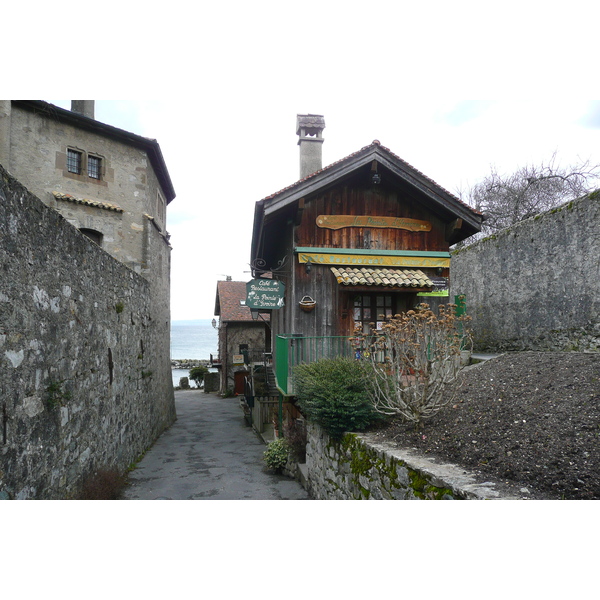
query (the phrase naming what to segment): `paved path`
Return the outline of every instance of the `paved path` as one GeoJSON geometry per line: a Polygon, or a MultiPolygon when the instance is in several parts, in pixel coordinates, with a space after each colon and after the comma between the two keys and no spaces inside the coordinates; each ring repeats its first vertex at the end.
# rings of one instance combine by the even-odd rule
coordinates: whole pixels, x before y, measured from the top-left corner
{"type": "Polygon", "coordinates": [[[178,419],[170,429],[163,433],[129,476],[129,484],[124,495],[125,499],[221,500],[232,499],[310,499],[307,493],[297,481],[270,472],[262,459],[265,446],[252,429],[245,425],[238,398],[225,398],[195,390],[174,392],[178,419]]]}

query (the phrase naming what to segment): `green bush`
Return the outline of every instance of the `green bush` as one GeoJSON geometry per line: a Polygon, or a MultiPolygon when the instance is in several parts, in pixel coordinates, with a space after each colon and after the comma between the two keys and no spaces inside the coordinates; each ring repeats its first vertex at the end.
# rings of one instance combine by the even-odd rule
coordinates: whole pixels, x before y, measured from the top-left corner
{"type": "Polygon", "coordinates": [[[194,367],[189,371],[189,379],[195,381],[197,387],[199,388],[204,380],[205,376],[210,372],[207,367],[203,365],[198,366],[194,367]]]}
{"type": "Polygon", "coordinates": [[[289,446],[287,442],[284,438],[278,438],[268,444],[267,448],[264,453],[264,459],[268,466],[270,468],[278,472],[282,471],[287,464],[289,453],[289,446]]]}
{"type": "Polygon", "coordinates": [[[320,425],[334,439],[340,439],[346,431],[361,431],[382,417],[373,408],[366,387],[370,372],[364,363],[348,358],[336,358],[334,359],[322,359],[316,362],[297,366],[293,372],[295,390],[300,408],[307,418],[320,425]]]}

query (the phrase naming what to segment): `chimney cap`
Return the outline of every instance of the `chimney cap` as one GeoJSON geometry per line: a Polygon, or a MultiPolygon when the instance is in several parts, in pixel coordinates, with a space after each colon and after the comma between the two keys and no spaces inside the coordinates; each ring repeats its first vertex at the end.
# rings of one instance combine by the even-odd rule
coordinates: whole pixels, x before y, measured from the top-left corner
{"type": "Polygon", "coordinates": [[[301,135],[302,130],[304,130],[304,135],[318,135],[325,127],[325,120],[323,115],[312,114],[297,114],[297,135],[301,135]]]}

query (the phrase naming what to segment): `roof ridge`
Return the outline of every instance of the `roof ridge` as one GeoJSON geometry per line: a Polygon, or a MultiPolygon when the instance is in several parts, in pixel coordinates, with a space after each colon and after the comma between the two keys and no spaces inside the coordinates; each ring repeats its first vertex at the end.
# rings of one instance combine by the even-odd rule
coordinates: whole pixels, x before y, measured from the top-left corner
{"type": "Polygon", "coordinates": [[[481,214],[481,212],[475,209],[419,170],[385,146],[378,140],[378,139],[374,139],[371,143],[348,155],[316,171],[270,195],[263,198],[262,201],[271,199],[281,194],[298,186],[302,183],[308,181],[340,164],[349,160],[355,157],[371,148],[378,147],[384,150],[396,159],[400,161],[423,178],[450,196],[459,203],[475,213],[476,214],[481,214]]]}

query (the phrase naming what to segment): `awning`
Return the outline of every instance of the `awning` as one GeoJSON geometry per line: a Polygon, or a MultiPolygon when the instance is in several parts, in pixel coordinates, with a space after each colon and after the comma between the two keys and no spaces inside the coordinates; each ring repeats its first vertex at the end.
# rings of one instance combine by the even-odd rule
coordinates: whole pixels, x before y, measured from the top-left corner
{"type": "Polygon", "coordinates": [[[431,288],[435,284],[421,270],[415,269],[369,268],[370,267],[358,268],[346,268],[330,267],[339,284],[347,286],[366,286],[400,288],[431,288]]]}

